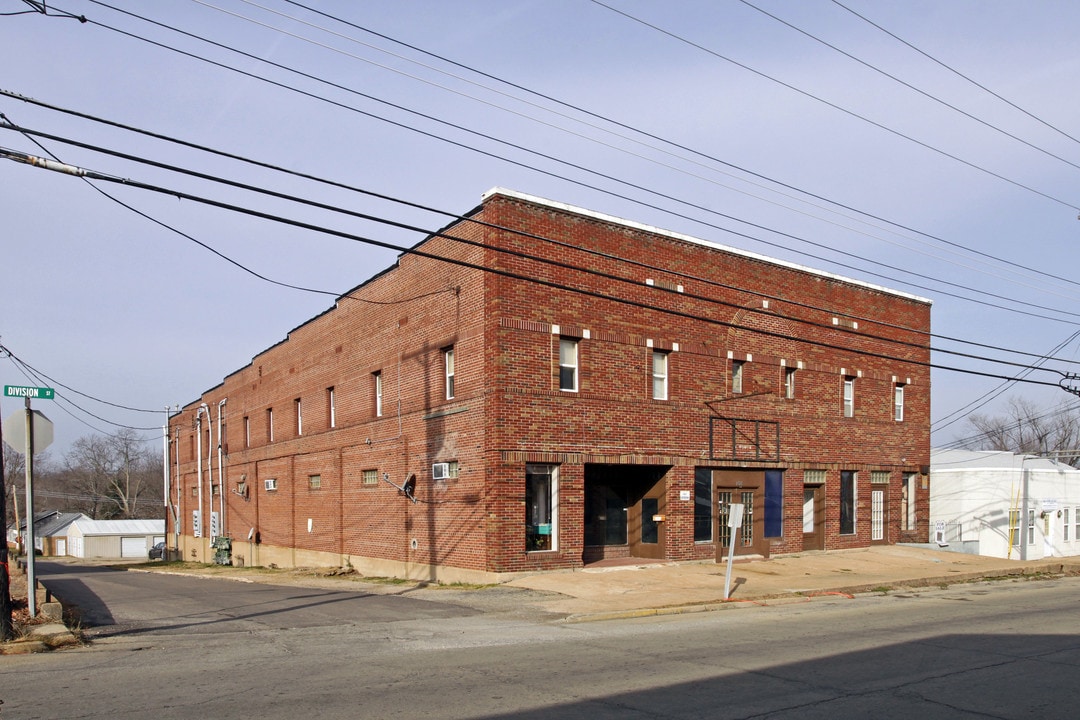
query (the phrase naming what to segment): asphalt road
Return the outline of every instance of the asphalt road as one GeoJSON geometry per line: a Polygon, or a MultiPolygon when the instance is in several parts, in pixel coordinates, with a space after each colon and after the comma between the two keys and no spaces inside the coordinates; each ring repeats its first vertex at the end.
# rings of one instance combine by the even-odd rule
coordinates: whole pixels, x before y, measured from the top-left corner
{"type": "Polygon", "coordinates": [[[409,597],[270,586],[252,587],[228,581],[99,571],[62,577],[102,597],[92,646],[49,654],[0,658],[2,718],[305,718],[585,718],[591,720],[653,718],[1073,718],[1080,702],[1080,579],[1004,582],[731,611],[579,624],[498,617],[459,604],[416,600],[409,597]],[[132,600],[119,605],[103,599],[136,586],[132,600]]]}

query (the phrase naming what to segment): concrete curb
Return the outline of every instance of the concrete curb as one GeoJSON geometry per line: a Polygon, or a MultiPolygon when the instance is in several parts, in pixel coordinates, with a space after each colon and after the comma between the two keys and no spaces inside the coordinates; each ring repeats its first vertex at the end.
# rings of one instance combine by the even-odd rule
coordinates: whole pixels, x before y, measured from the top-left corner
{"type": "Polygon", "coordinates": [[[767,597],[734,599],[650,608],[640,608],[612,611],[586,612],[568,615],[562,622],[570,624],[709,612],[786,605],[842,598],[853,599],[859,595],[881,594],[891,591],[982,582],[996,582],[1034,576],[1046,575],[1055,577],[1080,575],[1080,563],[1066,562],[1045,562],[990,572],[974,572],[870,583],[767,597]]]}
{"type": "Polygon", "coordinates": [[[15,640],[0,644],[0,655],[14,655],[47,652],[55,649],[79,645],[79,641],[71,630],[61,623],[51,622],[46,624],[29,626],[24,637],[15,640]]]}

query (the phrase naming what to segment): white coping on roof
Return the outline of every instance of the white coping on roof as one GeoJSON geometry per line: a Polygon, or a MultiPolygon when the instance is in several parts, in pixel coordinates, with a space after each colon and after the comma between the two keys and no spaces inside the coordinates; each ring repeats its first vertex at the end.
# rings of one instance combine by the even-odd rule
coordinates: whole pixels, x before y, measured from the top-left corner
{"type": "Polygon", "coordinates": [[[487,201],[491,196],[500,195],[596,219],[601,221],[619,225],[700,245],[749,258],[856,285],[877,291],[902,297],[921,303],[932,304],[932,300],[912,294],[816,269],[687,235],[555,201],[499,187],[494,187],[483,194],[482,201],[487,201]]]}
{"type": "Polygon", "coordinates": [[[999,470],[1050,470],[1069,473],[1080,473],[1077,469],[1053,459],[1034,455],[1017,454],[1007,451],[985,451],[958,449],[931,449],[931,473],[992,469],[999,470]]]}

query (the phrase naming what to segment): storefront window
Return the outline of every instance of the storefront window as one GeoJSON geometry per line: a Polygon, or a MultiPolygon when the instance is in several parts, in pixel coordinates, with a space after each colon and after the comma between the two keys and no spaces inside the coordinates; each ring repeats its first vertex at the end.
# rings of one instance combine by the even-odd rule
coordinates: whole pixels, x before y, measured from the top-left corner
{"type": "Polygon", "coordinates": [[[526,512],[526,551],[545,551],[557,549],[557,465],[526,465],[526,486],[525,490],[526,512]]]}

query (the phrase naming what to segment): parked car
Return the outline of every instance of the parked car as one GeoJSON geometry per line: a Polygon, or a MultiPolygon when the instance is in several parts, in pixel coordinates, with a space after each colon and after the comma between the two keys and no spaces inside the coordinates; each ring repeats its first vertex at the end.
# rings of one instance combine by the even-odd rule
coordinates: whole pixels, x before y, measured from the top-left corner
{"type": "Polygon", "coordinates": [[[163,559],[165,548],[165,542],[157,542],[149,551],[148,556],[150,560],[157,559],[163,559]]]}

